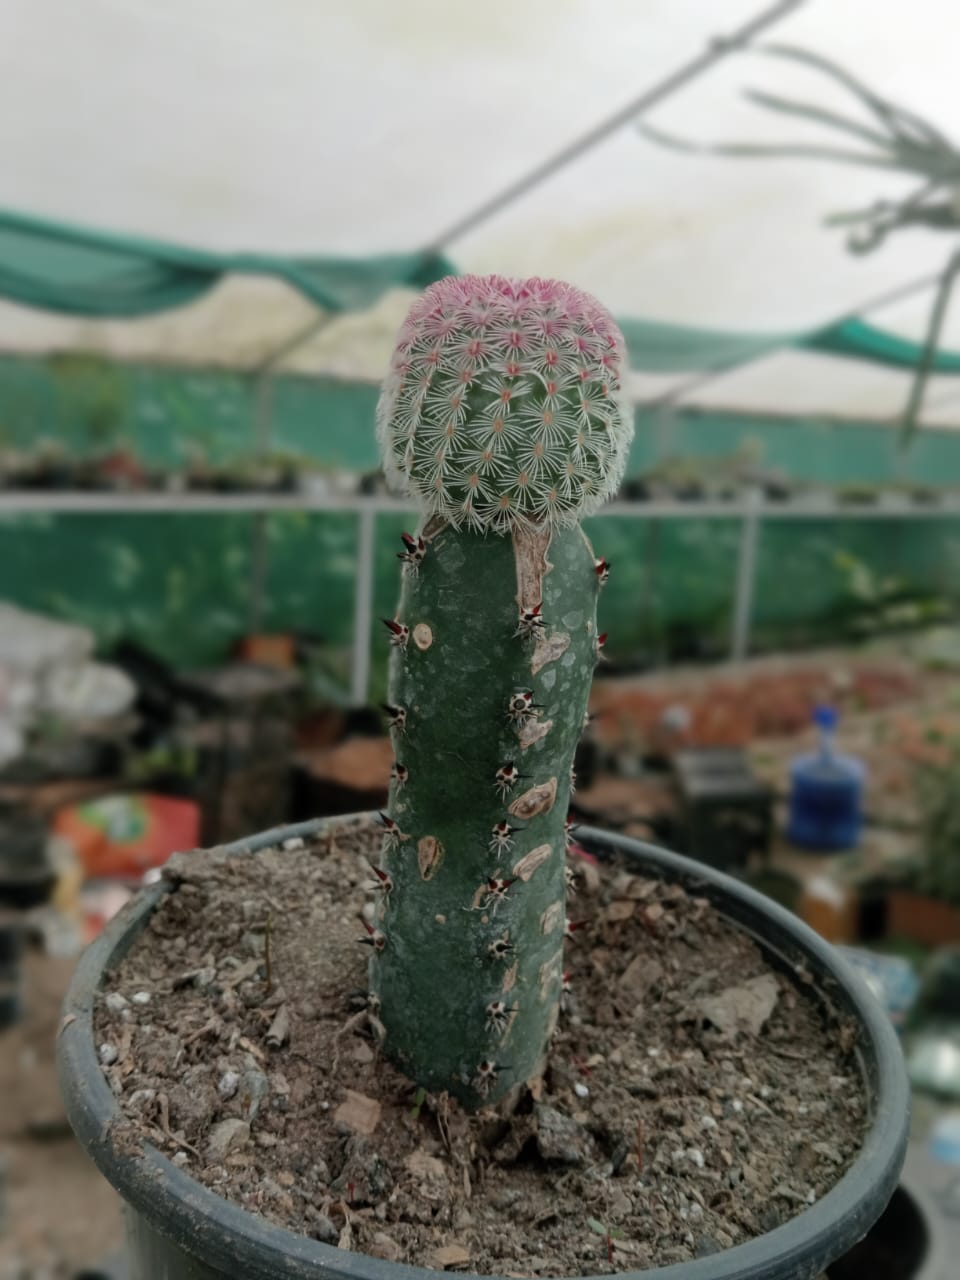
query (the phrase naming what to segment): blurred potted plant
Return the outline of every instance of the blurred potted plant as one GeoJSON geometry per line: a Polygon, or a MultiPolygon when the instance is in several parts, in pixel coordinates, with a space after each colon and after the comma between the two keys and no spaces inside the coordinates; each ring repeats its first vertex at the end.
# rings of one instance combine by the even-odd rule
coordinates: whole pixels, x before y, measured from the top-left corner
{"type": "Polygon", "coordinates": [[[918,767],[917,782],[921,819],[919,855],[909,882],[888,894],[887,932],[890,936],[908,939],[931,947],[960,942],[960,741],[953,739],[942,740],[935,734],[925,759],[918,767]]]}
{"type": "MultiPolygon", "coordinates": [[[[766,110],[826,130],[826,141],[699,143],[659,130],[641,119],[637,131],[659,145],[684,152],[758,159],[805,157],[845,165],[868,167],[913,178],[913,189],[877,200],[862,208],[828,215],[827,226],[846,228],[848,251],[859,256],[875,252],[898,232],[921,228],[955,237],[960,229],[960,206],[956,198],[956,176],[960,162],[960,151],[944,130],[913,109],[901,105],[864,82],[845,67],[812,50],[774,42],[749,51],[822,74],[831,90],[847,94],[863,119],[833,109],[832,101],[794,99],[766,90],[748,89],[745,97],[766,110]]],[[[960,251],[954,243],[949,250],[929,309],[926,334],[913,371],[910,389],[901,419],[901,443],[908,444],[918,427],[930,378],[936,371],[945,322],[960,269],[960,251]]],[[[891,352],[894,363],[904,358],[902,353],[891,352]]]]}

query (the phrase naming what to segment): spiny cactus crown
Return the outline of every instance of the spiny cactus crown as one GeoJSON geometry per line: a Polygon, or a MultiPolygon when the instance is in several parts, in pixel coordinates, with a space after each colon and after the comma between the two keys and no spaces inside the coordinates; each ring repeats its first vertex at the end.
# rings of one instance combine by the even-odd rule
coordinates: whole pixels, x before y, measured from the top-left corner
{"type": "Polygon", "coordinates": [[[407,314],[377,408],[378,434],[387,478],[393,488],[416,499],[427,514],[438,514],[454,525],[505,531],[534,521],[566,526],[597,509],[619,487],[634,424],[619,381],[625,350],[622,336],[610,313],[590,295],[570,285],[552,280],[466,276],[445,278],[429,287],[407,314]]]}

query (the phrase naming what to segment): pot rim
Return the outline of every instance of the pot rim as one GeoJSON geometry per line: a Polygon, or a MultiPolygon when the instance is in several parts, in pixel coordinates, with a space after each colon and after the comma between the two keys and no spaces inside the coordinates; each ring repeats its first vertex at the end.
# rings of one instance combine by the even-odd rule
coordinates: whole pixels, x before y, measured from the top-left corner
{"type": "MultiPolygon", "coordinates": [[[[637,857],[664,879],[681,882],[712,900],[739,927],[752,934],[768,958],[802,982],[806,962],[816,970],[812,983],[822,1002],[838,1002],[857,1019],[860,1030],[861,1083],[871,1102],[870,1124],[860,1152],[846,1173],[820,1200],[768,1233],[712,1255],[649,1270],[619,1272],[623,1280],[768,1280],[771,1275],[801,1279],[815,1275],[860,1240],[885,1207],[897,1185],[907,1146],[910,1092],[896,1031],[874,995],[829,943],[776,902],[709,866],[621,835],[581,825],[577,841],[589,852],[637,857]]],[[[93,1030],[93,1011],[102,976],[121,960],[170,886],[160,881],[143,890],[118,913],[81,956],[64,1003],[57,1039],[57,1058],[61,1092],[74,1133],[103,1176],[154,1229],[211,1266],[229,1271],[241,1258],[249,1280],[315,1280],[319,1274],[351,1280],[430,1280],[435,1271],[338,1249],[272,1224],[204,1187],[147,1142],[139,1155],[113,1141],[113,1130],[124,1119],[99,1064],[93,1030]]],[[[276,828],[223,846],[230,853],[257,852],[297,837],[313,838],[331,827],[366,824],[372,815],[356,814],[323,818],[276,828]]],[[[458,1273],[466,1280],[490,1280],[472,1273],[458,1273]]]]}

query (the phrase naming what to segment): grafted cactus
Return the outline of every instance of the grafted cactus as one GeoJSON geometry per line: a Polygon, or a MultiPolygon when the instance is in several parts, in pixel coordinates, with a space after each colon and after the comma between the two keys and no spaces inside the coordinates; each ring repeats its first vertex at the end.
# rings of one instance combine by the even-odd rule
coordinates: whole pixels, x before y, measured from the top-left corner
{"type": "Polygon", "coordinates": [[[385,620],[392,645],[389,716],[396,755],[381,865],[375,876],[380,899],[367,938],[372,943],[371,980],[389,1056],[419,1085],[452,1093],[470,1107],[491,1103],[539,1071],[557,1016],[563,981],[563,941],[571,926],[566,914],[566,821],[575,753],[602,638],[596,634],[596,601],[609,567],[595,556],[578,522],[614,492],[622,474],[633,425],[619,385],[624,343],[612,317],[595,299],[571,286],[552,281],[465,277],[437,282],[414,304],[403,327],[377,414],[386,475],[394,487],[417,500],[424,520],[416,534],[404,534],[403,583],[397,615],[385,620]]]}

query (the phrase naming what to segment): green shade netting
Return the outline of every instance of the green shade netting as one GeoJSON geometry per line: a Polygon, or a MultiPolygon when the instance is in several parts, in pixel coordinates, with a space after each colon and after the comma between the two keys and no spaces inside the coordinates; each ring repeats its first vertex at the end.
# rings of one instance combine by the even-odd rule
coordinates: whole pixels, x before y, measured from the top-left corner
{"type": "Polygon", "coordinates": [[[191,303],[213,288],[228,273],[259,274],[283,280],[323,310],[339,312],[369,308],[389,289],[404,286],[419,289],[455,270],[441,255],[426,253],[383,255],[366,258],[321,257],[293,258],[256,254],[218,254],[141,239],[85,230],[0,211],[0,295],[27,306],[69,314],[103,318],[143,316],[191,303]]]}
{"type": "MultiPolygon", "coordinates": [[[[401,287],[420,289],[457,269],[440,254],[427,252],[352,258],[330,256],[290,258],[264,254],[220,254],[138,238],[90,230],[0,210],[0,296],[34,308],[87,317],[124,318],[143,316],[194,302],[230,273],[259,274],[283,280],[324,311],[341,312],[367,309],[390,289],[401,287]]],[[[658,374],[713,372],[742,365],[782,349],[806,350],[908,370],[918,366],[922,346],[853,317],[809,332],[753,334],[693,327],[633,318],[620,319],[633,369],[658,374]]],[[[960,374],[960,353],[937,352],[931,369],[940,374],[960,374]]]]}
{"type": "MultiPolygon", "coordinates": [[[[854,358],[901,369],[913,369],[919,363],[923,349],[921,345],[874,326],[858,318],[853,317],[809,334],[795,345],[831,355],[854,358]]],[[[931,365],[932,372],[943,374],[960,374],[960,353],[938,350],[931,365]]]]}
{"type": "MultiPolygon", "coordinates": [[[[755,334],[706,329],[628,318],[619,320],[629,350],[631,367],[642,372],[665,374],[715,372],[745,364],[784,349],[809,350],[837,357],[855,359],[898,369],[911,370],[918,365],[922,351],[921,345],[853,317],[807,332],[755,334]]],[[[932,366],[934,373],[960,374],[960,353],[938,351],[932,366]]]]}

